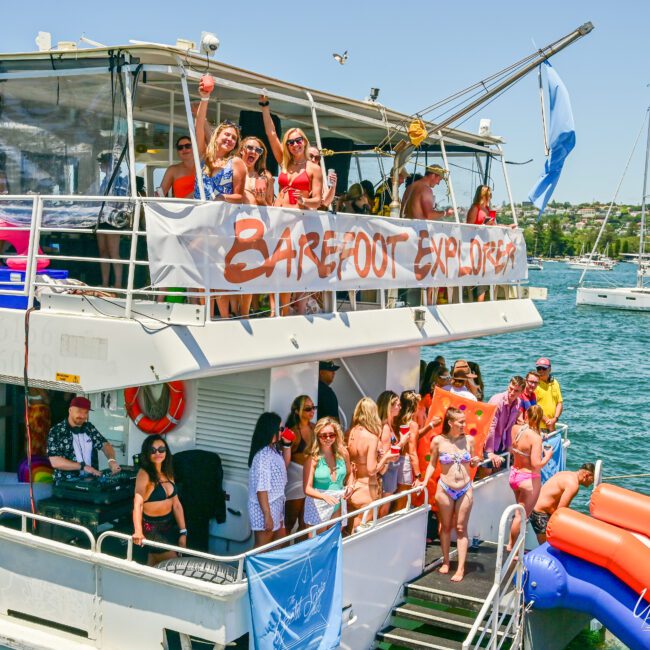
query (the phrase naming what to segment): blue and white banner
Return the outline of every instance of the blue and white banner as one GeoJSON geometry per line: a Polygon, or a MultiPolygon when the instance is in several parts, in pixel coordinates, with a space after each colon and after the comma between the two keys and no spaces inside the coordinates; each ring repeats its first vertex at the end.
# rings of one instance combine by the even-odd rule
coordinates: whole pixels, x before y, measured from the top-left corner
{"type": "Polygon", "coordinates": [[[553,455],[549,462],[541,469],[541,478],[543,484],[555,474],[566,469],[565,464],[565,459],[562,445],[563,437],[561,433],[557,433],[543,441],[544,446],[550,446],[553,450],[553,455]]]}
{"type": "Polygon", "coordinates": [[[254,643],[255,650],[333,650],[339,646],[341,635],[342,609],[342,546],[340,525],[336,525],[329,530],[313,538],[286,548],[246,558],[245,566],[248,579],[254,643]]]}
{"type": "Polygon", "coordinates": [[[549,125],[549,146],[550,150],[543,173],[530,193],[529,198],[542,214],[559,180],[565,160],[576,144],[576,138],[573,114],[568,92],[560,77],[548,61],[545,61],[548,87],[550,112],[549,125]]]}

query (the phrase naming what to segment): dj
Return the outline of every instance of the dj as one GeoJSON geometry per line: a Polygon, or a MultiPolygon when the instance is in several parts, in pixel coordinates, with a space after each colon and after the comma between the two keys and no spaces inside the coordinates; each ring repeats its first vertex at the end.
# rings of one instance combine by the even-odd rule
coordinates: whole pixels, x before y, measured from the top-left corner
{"type": "Polygon", "coordinates": [[[50,429],[47,440],[47,452],[51,464],[54,469],[54,482],[86,474],[98,476],[102,473],[97,469],[98,463],[98,450],[102,450],[107,459],[112,473],[117,473],[122,469],[115,459],[115,453],[112,446],[88,420],[91,403],[87,398],[78,396],[71,400],[67,418],[50,429]]]}

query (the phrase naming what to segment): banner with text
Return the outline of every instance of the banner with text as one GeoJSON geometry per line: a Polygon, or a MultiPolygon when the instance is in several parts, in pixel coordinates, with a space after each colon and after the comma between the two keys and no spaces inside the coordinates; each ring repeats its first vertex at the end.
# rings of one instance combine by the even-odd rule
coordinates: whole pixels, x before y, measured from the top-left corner
{"type": "Polygon", "coordinates": [[[152,285],[156,287],[201,287],[258,292],[316,291],[368,288],[467,286],[506,283],[527,279],[526,249],[521,231],[509,227],[485,226],[312,212],[221,203],[189,205],[171,203],[148,203],[145,208],[148,250],[152,285]]]}

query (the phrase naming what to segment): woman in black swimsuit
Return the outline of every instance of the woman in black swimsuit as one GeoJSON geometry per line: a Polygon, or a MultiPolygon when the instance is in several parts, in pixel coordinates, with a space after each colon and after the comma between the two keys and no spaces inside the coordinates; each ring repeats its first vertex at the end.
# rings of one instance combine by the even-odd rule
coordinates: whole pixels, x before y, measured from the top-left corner
{"type": "MultiPolygon", "coordinates": [[[[150,435],[143,442],[140,457],[140,468],[136,480],[133,515],[134,531],[133,542],[138,545],[142,545],[143,540],[156,541],[171,545],[186,546],[187,534],[183,509],[179,499],[173,477],[172,455],[164,438],[159,435],[150,435]]],[[[159,552],[149,551],[147,565],[152,566],[166,559],[177,557],[174,551],[163,551],[159,552]]]]}

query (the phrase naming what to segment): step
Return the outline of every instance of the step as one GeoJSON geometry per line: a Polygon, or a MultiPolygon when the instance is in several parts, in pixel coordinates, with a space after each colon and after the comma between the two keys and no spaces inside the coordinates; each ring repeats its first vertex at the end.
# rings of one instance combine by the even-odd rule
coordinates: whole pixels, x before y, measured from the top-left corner
{"type": "Polygon", "coordinates": [[[446,606],[463,609],[475,612],[479,612],[485,602],[483,598],[478,598],[456,592],[439,589],[415,583],[410,583],[405,586],[405,596],[415,598],[446,606]]]}
{"type": "Polygon", "coordinates": [[[389,626],[377,634],[377,641],[386,642],[401,648],[408,648],[414,650],[462,650],[462,642],[424,633],[397,627],[389,626]]]}
{"type": "MultiPolygon", "coordinates": [[[[432,626],[464,634],[468,634],[475,620],[473,617],[446,611],[431,608],[413,603],[405,603],[394,608],[392,612],[393,616],[407,619],[432,626]]],[[[483,626],[478,630],[483,632],[483,626]]],[[[501,636],[503,632],[497,632],[501,636]]]]}

